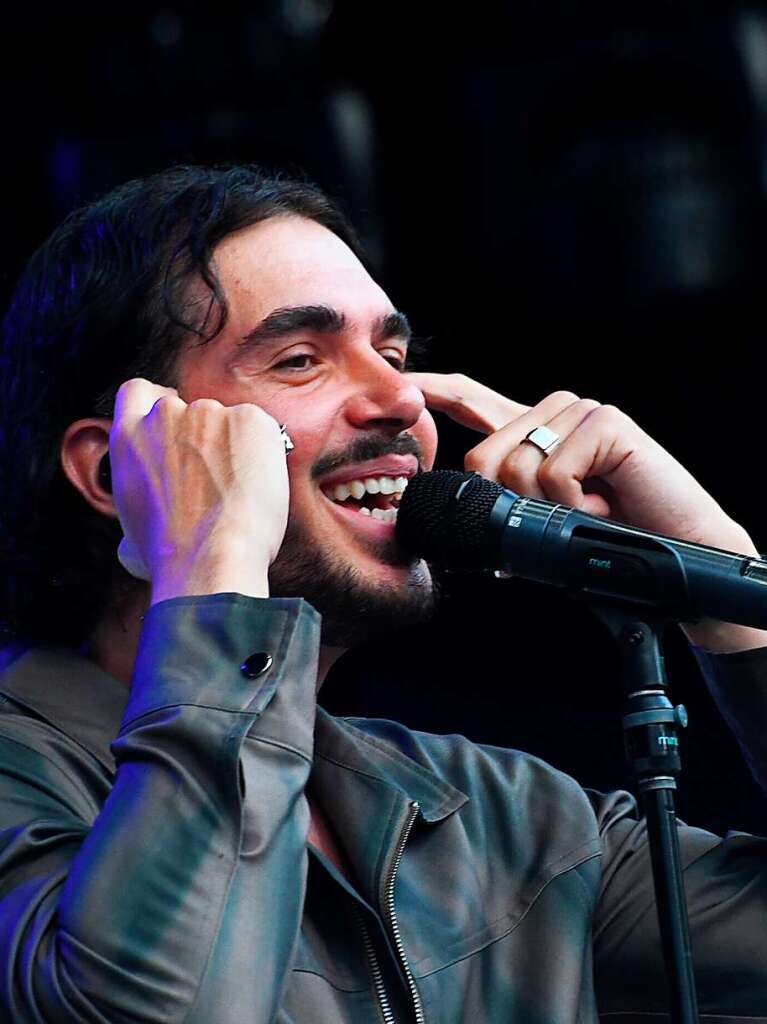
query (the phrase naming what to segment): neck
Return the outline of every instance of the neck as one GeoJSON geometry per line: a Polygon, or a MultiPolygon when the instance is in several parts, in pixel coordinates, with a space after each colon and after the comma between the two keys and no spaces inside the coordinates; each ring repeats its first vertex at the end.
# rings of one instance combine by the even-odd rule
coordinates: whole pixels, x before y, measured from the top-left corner
{"type": "Polygon", "coordinates": [[[92,634],[85,650],[86,655],[105,671],[129,687],[131,684],[143,619],[150,602],[149,586],[142,586],[129,596],[121,598],[115,597],[110,602],[92,634]]]}
{"type": "Polygon", "coordinates": [[[344,654],[347,649],[339,646],[321,645],[319,655],[317,689],[318,692],[325,680],[327,674],[335,662],[344,654]]]}
{"type": "MultiPolygon", "coordinates": [[[[137,655],[143,619],[150,605],[150,591],[148,586],[143,586],[130,596],[112,601],[91,636],[85,650],[88,657],[108,673],[129,687],[132,680],[134,666],[137,655]]],[[[321,645],[319,654],[317,686],[318,692],[331,667],[345,651],[344,647],[321,645]]]]}

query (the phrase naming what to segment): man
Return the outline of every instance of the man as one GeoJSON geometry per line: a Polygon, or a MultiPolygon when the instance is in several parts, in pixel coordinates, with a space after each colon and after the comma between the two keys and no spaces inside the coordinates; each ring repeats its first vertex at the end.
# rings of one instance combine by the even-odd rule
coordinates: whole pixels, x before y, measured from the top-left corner
{"type": "MultiPolygon", "coordinates": [[[[307,187],[264,179],[252,169],[184,169],[131,184],[71,218],[34,259],[6,323],[3,482],[14,491],[4,527],[4,611],[17,633],[0,686],[5,702],[0,720],[0,1004],[8,1021],[246,1021],[594,1021],[598,1010],[643,1019],[666,1005],[644,829],[627,794],[593,795],[534,758],[377,722],[335,720],[315,708],[316,689],[344,648],[430,616],[436,598],[428,566],[397,548],[391,510],[410,476],[433,465],[437,439],[429,409],[439,409],[488,436],[466,456],[466,466],[513,488],[701,543],[755,554],[750,539],[674,459],[619,410],[560,391],[529,409],[465,377],[407,372],[408,325],[358,259],[352,233],[326,200],[307,187]],[[60,500],[64,521],[88,536],[57,534],[47,493],[60,500]],[[559,436],[548,453],[525,438],[540,425],[559,436]],[[104,582],[96,605],[84,592],[99,570],[104,582]],[[279,425],[285,423],[295,446],[287,459],[279,425]],[[46,541],[34,564],[33,531],[46,541]],[[45,471],[51,446],[62,469],[45,471]]],[[[702,1010],[723,1020],[767,1015],[765,841],[681,830],[702,1010]]],[[[764,780],[767,636],[758,630],[711,622],[686,627],[759,776],[764,780]]]]}

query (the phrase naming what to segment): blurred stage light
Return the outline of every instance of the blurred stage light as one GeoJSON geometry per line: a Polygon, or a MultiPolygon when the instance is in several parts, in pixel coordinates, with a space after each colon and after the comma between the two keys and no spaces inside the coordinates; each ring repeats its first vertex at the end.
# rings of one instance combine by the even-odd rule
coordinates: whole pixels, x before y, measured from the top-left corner
{"type": "Polygon", "coordinates": [[[325,26],[331,15],[335,5],[333,0],[282,0],[281,4],[282,16],[285,24],[292,34],[305,38],[312,38],[317,36],[325,26]]]}

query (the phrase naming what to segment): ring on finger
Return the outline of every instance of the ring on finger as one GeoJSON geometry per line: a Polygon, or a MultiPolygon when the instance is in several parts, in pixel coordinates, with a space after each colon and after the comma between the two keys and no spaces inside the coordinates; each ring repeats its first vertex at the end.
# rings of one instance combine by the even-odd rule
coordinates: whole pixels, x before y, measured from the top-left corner
{"type": "Polygon", "coordinates": [[[287,431],[286,424],[280,424],[280,433],[284,444],[286,457],[292,450],[294,450],[295,446],[287,431]]]}
{"type": "Polygon", "coordinates": [[[561,438],[559,434],[545,426],[541,425],[530,431],[523,440],[536,446],[546,457],[559,445],[561,438]]]}

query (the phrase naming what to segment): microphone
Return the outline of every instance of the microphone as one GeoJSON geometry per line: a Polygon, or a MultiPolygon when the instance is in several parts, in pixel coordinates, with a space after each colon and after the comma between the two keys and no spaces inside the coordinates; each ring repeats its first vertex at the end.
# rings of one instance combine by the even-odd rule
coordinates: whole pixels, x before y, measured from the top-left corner
{"type": "Polygon", "coordinates": [[[411,479],[399,505],[396,534],[401,545],[413,554],[447,569],[491,569],[564,589],[571,593],[652,608],[665,618],[691,623],[705,617],[767,629],[767,562],[761,559],[688,542],[597,517],[561,504],[517,494],[475,473],[439,471],[419,473],[411,479]]]}

